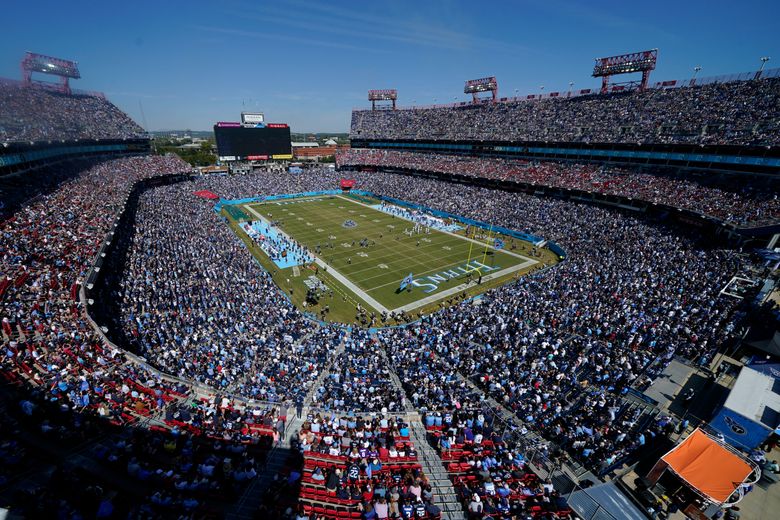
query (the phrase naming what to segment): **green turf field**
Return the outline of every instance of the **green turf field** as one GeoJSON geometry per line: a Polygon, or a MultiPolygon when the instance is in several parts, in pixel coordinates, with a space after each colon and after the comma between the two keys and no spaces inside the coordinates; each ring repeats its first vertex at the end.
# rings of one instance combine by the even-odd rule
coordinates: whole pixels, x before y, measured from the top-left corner
{"type": "MultiPolygon", "coordinates": [[[[409,233],[416,224],[399,216],[393,216],[371,206],[380,202],[360,197],[337,195],[264,202],[241,205],[239,213],[233,209],[228,215],[232,221],[246,220],[276,222],[280,231],[308,248],[316,258],[312,265],[277,270],[257,247],[252,252],[272,273],[282,289],[290,293],[295,304],[299,305],[306,290],[301,282],[314,276],[327,288],[318,304],[309,303],[306,309],[334,321],[350,322],[354,320],[358,303],[367,312],[417,315],[467,295],[474,295],[501,284],[529,271],[556,262],[555,256],[545,248],[533,253],[534,248],[528,243],[479,229],[467,238],[464,230],[445,232],[423,227],[421,232],[409,233]],[[413,281],[405,290],[399,290],[402,280],[412,272],[413,281]],[[496,238],[505,240],[505,247],[499,251],[492,247],[496,238]],[[329,311],[327,317],[323,311],[326,305],[329,311]]],[[[234,227],[239,235],[244,232],[234,227]]]]}

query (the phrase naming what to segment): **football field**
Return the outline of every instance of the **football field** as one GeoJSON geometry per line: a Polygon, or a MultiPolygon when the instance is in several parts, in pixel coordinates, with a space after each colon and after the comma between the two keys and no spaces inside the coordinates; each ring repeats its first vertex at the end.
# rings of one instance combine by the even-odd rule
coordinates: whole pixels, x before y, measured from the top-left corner
{"type": "Polygon", "coordinates": [[[348,303],[379,313],[409,313],[434,308],[439,304],[466,294],[475,294],[496,286],[533,269],[550,263],[549,250],[536,251],[531,244],[482,229],[474,230],[467,236],[464,226],[444,220],[433,226],[417,225],[408,211],[389,205],[381,205],[380,201],[356,195],[325,195],[320,196],[243,204],[240,208],[250,222],[261,231],[277,233],[284,239],[291,239],[309,249],[310,259],[303,265],[279,269],[283,283],[295,297],[293,279],[301,278],[309,288],[316,286],[321,293],[332,294],[335,290],[348,303]]]}

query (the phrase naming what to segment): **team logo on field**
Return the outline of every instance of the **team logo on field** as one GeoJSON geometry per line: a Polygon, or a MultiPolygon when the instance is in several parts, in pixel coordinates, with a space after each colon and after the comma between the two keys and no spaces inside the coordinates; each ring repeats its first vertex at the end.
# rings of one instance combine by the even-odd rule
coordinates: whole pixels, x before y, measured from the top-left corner
{"type": "Polygon", "coordinates": [[[346,220],[345,220],[342,225],[345,228],[353,228],[357,227],[357,223],[353,220],[350,219],[346,220]]]}
{"type": "Polygon", "coordinates": [[[472,260],[459,267],[450,269],[436,273],[432,275],[416,278],[410,280],[411,285],[418,287],[425,293],[431,293],[437,290],[442,283],[452,280],[460,278],[466,275],[481,276],[486,273],[500,269],[499,267],[486,265],[476,260],[472,260]]]}

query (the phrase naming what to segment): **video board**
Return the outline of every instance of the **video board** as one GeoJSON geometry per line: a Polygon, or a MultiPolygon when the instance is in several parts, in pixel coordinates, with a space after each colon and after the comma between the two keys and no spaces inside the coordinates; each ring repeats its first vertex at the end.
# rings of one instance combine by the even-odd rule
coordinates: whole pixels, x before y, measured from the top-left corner
{"type": "Polygon", "coordinates": [[[271,158],[290,158],[292,153],[291,148],[290,130],[288,125],[275,123],[253,126],[245,126],[238,123],[229,123],[221,122],[214,125],[214,133],[219,156],[221,160],[261,160],[271,158]]]}

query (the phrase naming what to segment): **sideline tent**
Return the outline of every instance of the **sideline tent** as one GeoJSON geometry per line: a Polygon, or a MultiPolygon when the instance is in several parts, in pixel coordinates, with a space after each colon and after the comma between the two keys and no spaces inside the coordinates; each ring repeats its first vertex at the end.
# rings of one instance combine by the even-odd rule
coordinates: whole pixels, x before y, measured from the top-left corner
{"type": "Polygon", "coordinates": [[[651,482],[656,483],[665,470],[669,470],[697,492],[716,504],[724,504],[750,476],[754,469],[747,460],[724,446],[697,428],[693,433],[660,459],[648,476],[651,482]]]}

